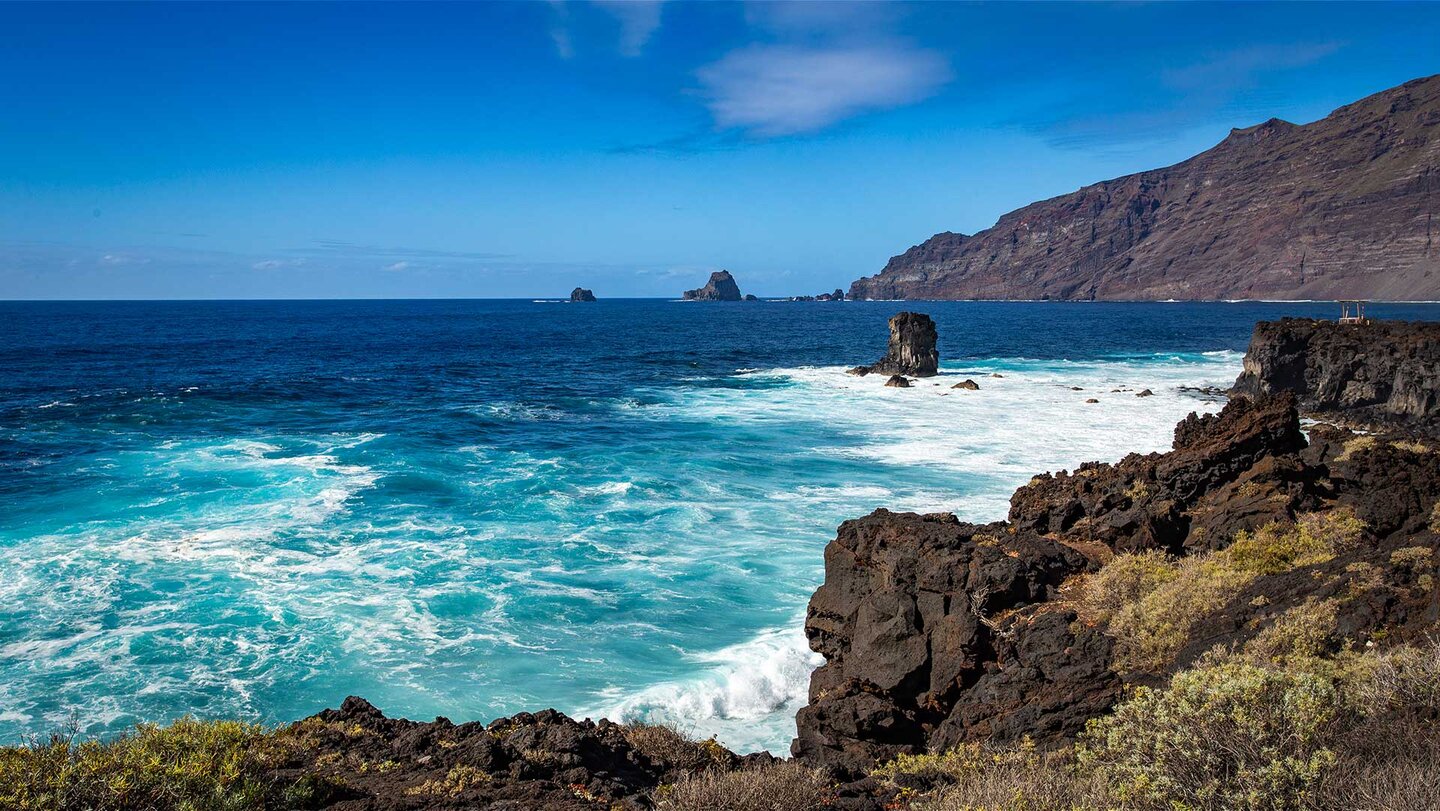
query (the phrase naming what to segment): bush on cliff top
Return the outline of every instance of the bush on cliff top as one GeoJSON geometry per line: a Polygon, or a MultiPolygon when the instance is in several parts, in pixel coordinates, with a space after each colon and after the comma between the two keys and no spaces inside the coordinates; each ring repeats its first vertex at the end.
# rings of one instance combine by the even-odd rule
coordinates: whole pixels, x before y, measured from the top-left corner
{"type": "Polygon", "coordinates": [[[1110,716],[1092,721],[1077,747],[1079,765],[1101,776],[1124,805],[1140,808],[1269,811],[1301,808],[1337,756],[1324,744],[1338,707],[1337,690],[1329,680],[1309,673],[1267,669],[1239,662],[1179,672],[1166,689],[1139,688],[1110,716]]]}
{"type": "Polygon", "coordinates": [[[1190,641],[1195,625],[1230,602],[1256,577],[1280,573],[1297,567],[1325,562],[1356,545],[1365,531],[1364,524],[1346,509],[1304,516],[1295,524],[1275,522],[1253,532],[1240,532],[1229,549],[1173,560],[1156,551],[1119,555],[1084,582],[1077,594],[1077,611],[1084,620],[1105,626],[1107,633],[1116,640],[1116,666],[1127,671],[1160,672],[1167,668],[1190,641]]]}

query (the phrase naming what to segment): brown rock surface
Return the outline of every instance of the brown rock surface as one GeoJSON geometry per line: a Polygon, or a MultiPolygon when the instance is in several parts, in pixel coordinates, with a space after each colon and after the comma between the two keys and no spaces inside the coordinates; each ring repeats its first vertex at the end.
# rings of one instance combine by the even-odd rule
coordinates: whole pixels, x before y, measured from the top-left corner
{"type": "Polygon", "coordinates": [[[988,299],[1133,300],[1262,298],[1440,300],[1440,76],[1432,76],[1383,91],[1337,110],[1320,121],[1301,126],[1275,119],[1233,132],[1217,146],[1179,164],[1106,181],[1005,214],[994,226],[973,236],[943,232],[891,259],[879,274],[853,282],[848,295],[856,299],[988,299]]]}

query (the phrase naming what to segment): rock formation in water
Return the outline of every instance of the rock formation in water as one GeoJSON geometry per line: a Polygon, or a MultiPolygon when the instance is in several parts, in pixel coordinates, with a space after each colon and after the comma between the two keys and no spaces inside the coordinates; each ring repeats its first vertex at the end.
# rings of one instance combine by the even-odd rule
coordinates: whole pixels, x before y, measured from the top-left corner
{"type": "Polygon", "coordinates": [[[595,302],[596,298],[591,290],[579,287],[577,287],[572,292],[569,300],[572,302],[595,302]]]}
{"type": "Polygon", "coordinates": [[[1305,319],[1284,319],[1257,324],[1244,360],[1244,370],[1235,383],[1233,393],[1252,396],[1281,391],[1293,392],[1300,399],[1301,407],[1308,412],[1362,422],[1377,421],[1425,429],[1440,423],[1440,322],[1373,321],[1351,324],[1305,319]]]}
{"type": "Polygon", "coordinates": [[[848,292],[853,299],[984,299],[1135,300],[1277,298],[1302,299],[1359,298],[1402,300],[1440,300],[1440,75],[1406,83],[1341,108],[1320,121],[1300,126],[1275,119],[1233,132],[1217,146],[1176,165],[1106,181],[1005,214],[993,227],[972,235],[944,232],[891,259],[880,274],[855,281],[848,292]]]}
{"type": "Polygon", "coordinates": [[[705,301],[742,301],[742,296],[737,284],[731,274],[726,269],[712,273],[705,287],[685,291],[683,295],[684,300],[705,301]]]}
{"type": "Polygon", "coordinates": [[[853,367],[848,373],[863,376],[867,374],[904,375],[919,377],[929,377],[937,374],[939,354],[936,348],[937,334],[934,322],[927,314],[909,312],[901,312],[889,320],[890,336],[886,355],[873,365],[853,367]]]}
{"type": "Polygon", "coordinates": [[[1040,475],[1014,493],[1009,520],[983,526],[960,522],[953,515],[877,512],[843,524],[825,552],[825,580],[810,602],[805,627],[812,647],[827,660],[812,676],[809,705],[798,714],[794,756],[854,777],[899,754],[943,751],[963,742],[1011,742],[1027,737],[1043,746],[1070,739],[1119,700],[1127,683],[1147,683],[1190,664],[1209,649],[1252,640],[1292,608],[1332,599],[1338,613],[1328,644],[1362,646],[1373,638],[1417,637],[1434,622],[1440,603],[1437,587],[1405,567],[1399,548],[1440,554],[1440,524],[1433,524],[1440,487],[1440,448],[1317,426],[1307,447],[1292,394],[1235,399],[1219,415],[1191,416],[1177,425],[1173,450],[1164,454],[1132,455],[1116,464],[1087,463],[1072,474],[1040,475]],[[1183,556],[1225,549],[1243,532],[1312,514],[1352,515],[1364,524],[1363,537],[1336,555],[1254,577],[1186,632],[1169,664],[1159,671],[1122,666],[1106,628],[1081,618],[1066,588],[1119,552],[1157,550],[1183,556]]]}

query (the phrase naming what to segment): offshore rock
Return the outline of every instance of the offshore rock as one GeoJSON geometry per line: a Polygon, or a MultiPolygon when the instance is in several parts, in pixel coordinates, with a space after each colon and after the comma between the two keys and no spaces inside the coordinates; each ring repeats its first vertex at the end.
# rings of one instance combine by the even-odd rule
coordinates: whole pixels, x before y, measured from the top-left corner
{"type": "Polygon", "coordinates": [[[970,379],[965,380],[951,386],[952,389],[971,390],[979,390],[979,385],[974,381],[970,379]]]}
{"type": "Polygon", "coordinates": [[[1358,422],[1401,425],[1433,433],[1440,418],[1440,322],[1371,321],[1360,325],[1305,319],[1285,319],[1257,324],[1244,360],[1244,370],[1235,383],[1232,393],[1251,396],[1283,391],[1294,393],[1307,413],[1358,422]]]}
{"type": "Polygon", "coordinates": [[[912,386],[911,381],[901,375],[896,374],[891,376],[884,385],[887,387],[902,388],[908,388],[912,386]]]}
{"type": "Polygon", "coordinates": [[[889,320],[890,336],[886,355],[879,361],[869,366],[860,366],[850,369],[848,373],[862,376],[871,373],[920,377],[929,377],[938,374],[939,353],[936,347],[937,333],[934,321],[926,314],[910,312],[901,312],[889,320]]]}
{"type": "Polygon", "coordinates": [[[726,269],[712,273],[705,287],[685,291],[683,295],[684,300],[705,301],[742,301],[742,296],[737,284],[731,274],[726,269]]]}
{"type": "Polygon", "coordinates": [[[572,291],[569,301],[574,302],[595,302],[596,298],[591,290],[578,287],[572,291]]]}

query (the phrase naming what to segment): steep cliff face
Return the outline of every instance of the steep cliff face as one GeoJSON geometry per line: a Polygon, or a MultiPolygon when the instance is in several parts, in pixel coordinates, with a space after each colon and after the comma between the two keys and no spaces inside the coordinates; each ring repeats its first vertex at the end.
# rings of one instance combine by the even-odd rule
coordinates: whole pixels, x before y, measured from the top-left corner
{"type": "Polygon", "coordinates": [[[1258,323],[1244,360],[1244,368],[1232,392],[1251,396],[1283,391],[1294,392],[1307,412],[1338,415],[1352,421],[1396,422],[1432,432],[1440,415],[1440,323],[1422,322],[1374,321],[1360,325],[1302,319],[1258,323]]]}
{"type": "Polygon", "coordinates": [[[1440,75],[1392,88],[1341,108],[1324,119],[1302,127],[1276,119],[1233,132],[1215,147],[1177,165],[1106,181],[1005,214],[995,226],[973,236],[944,232],[890,260],[881,273],[852,283],[851,298],[1135,300],[1267,298],[1363,298],[1405,300],[1440,298],[1440,75]]]}

